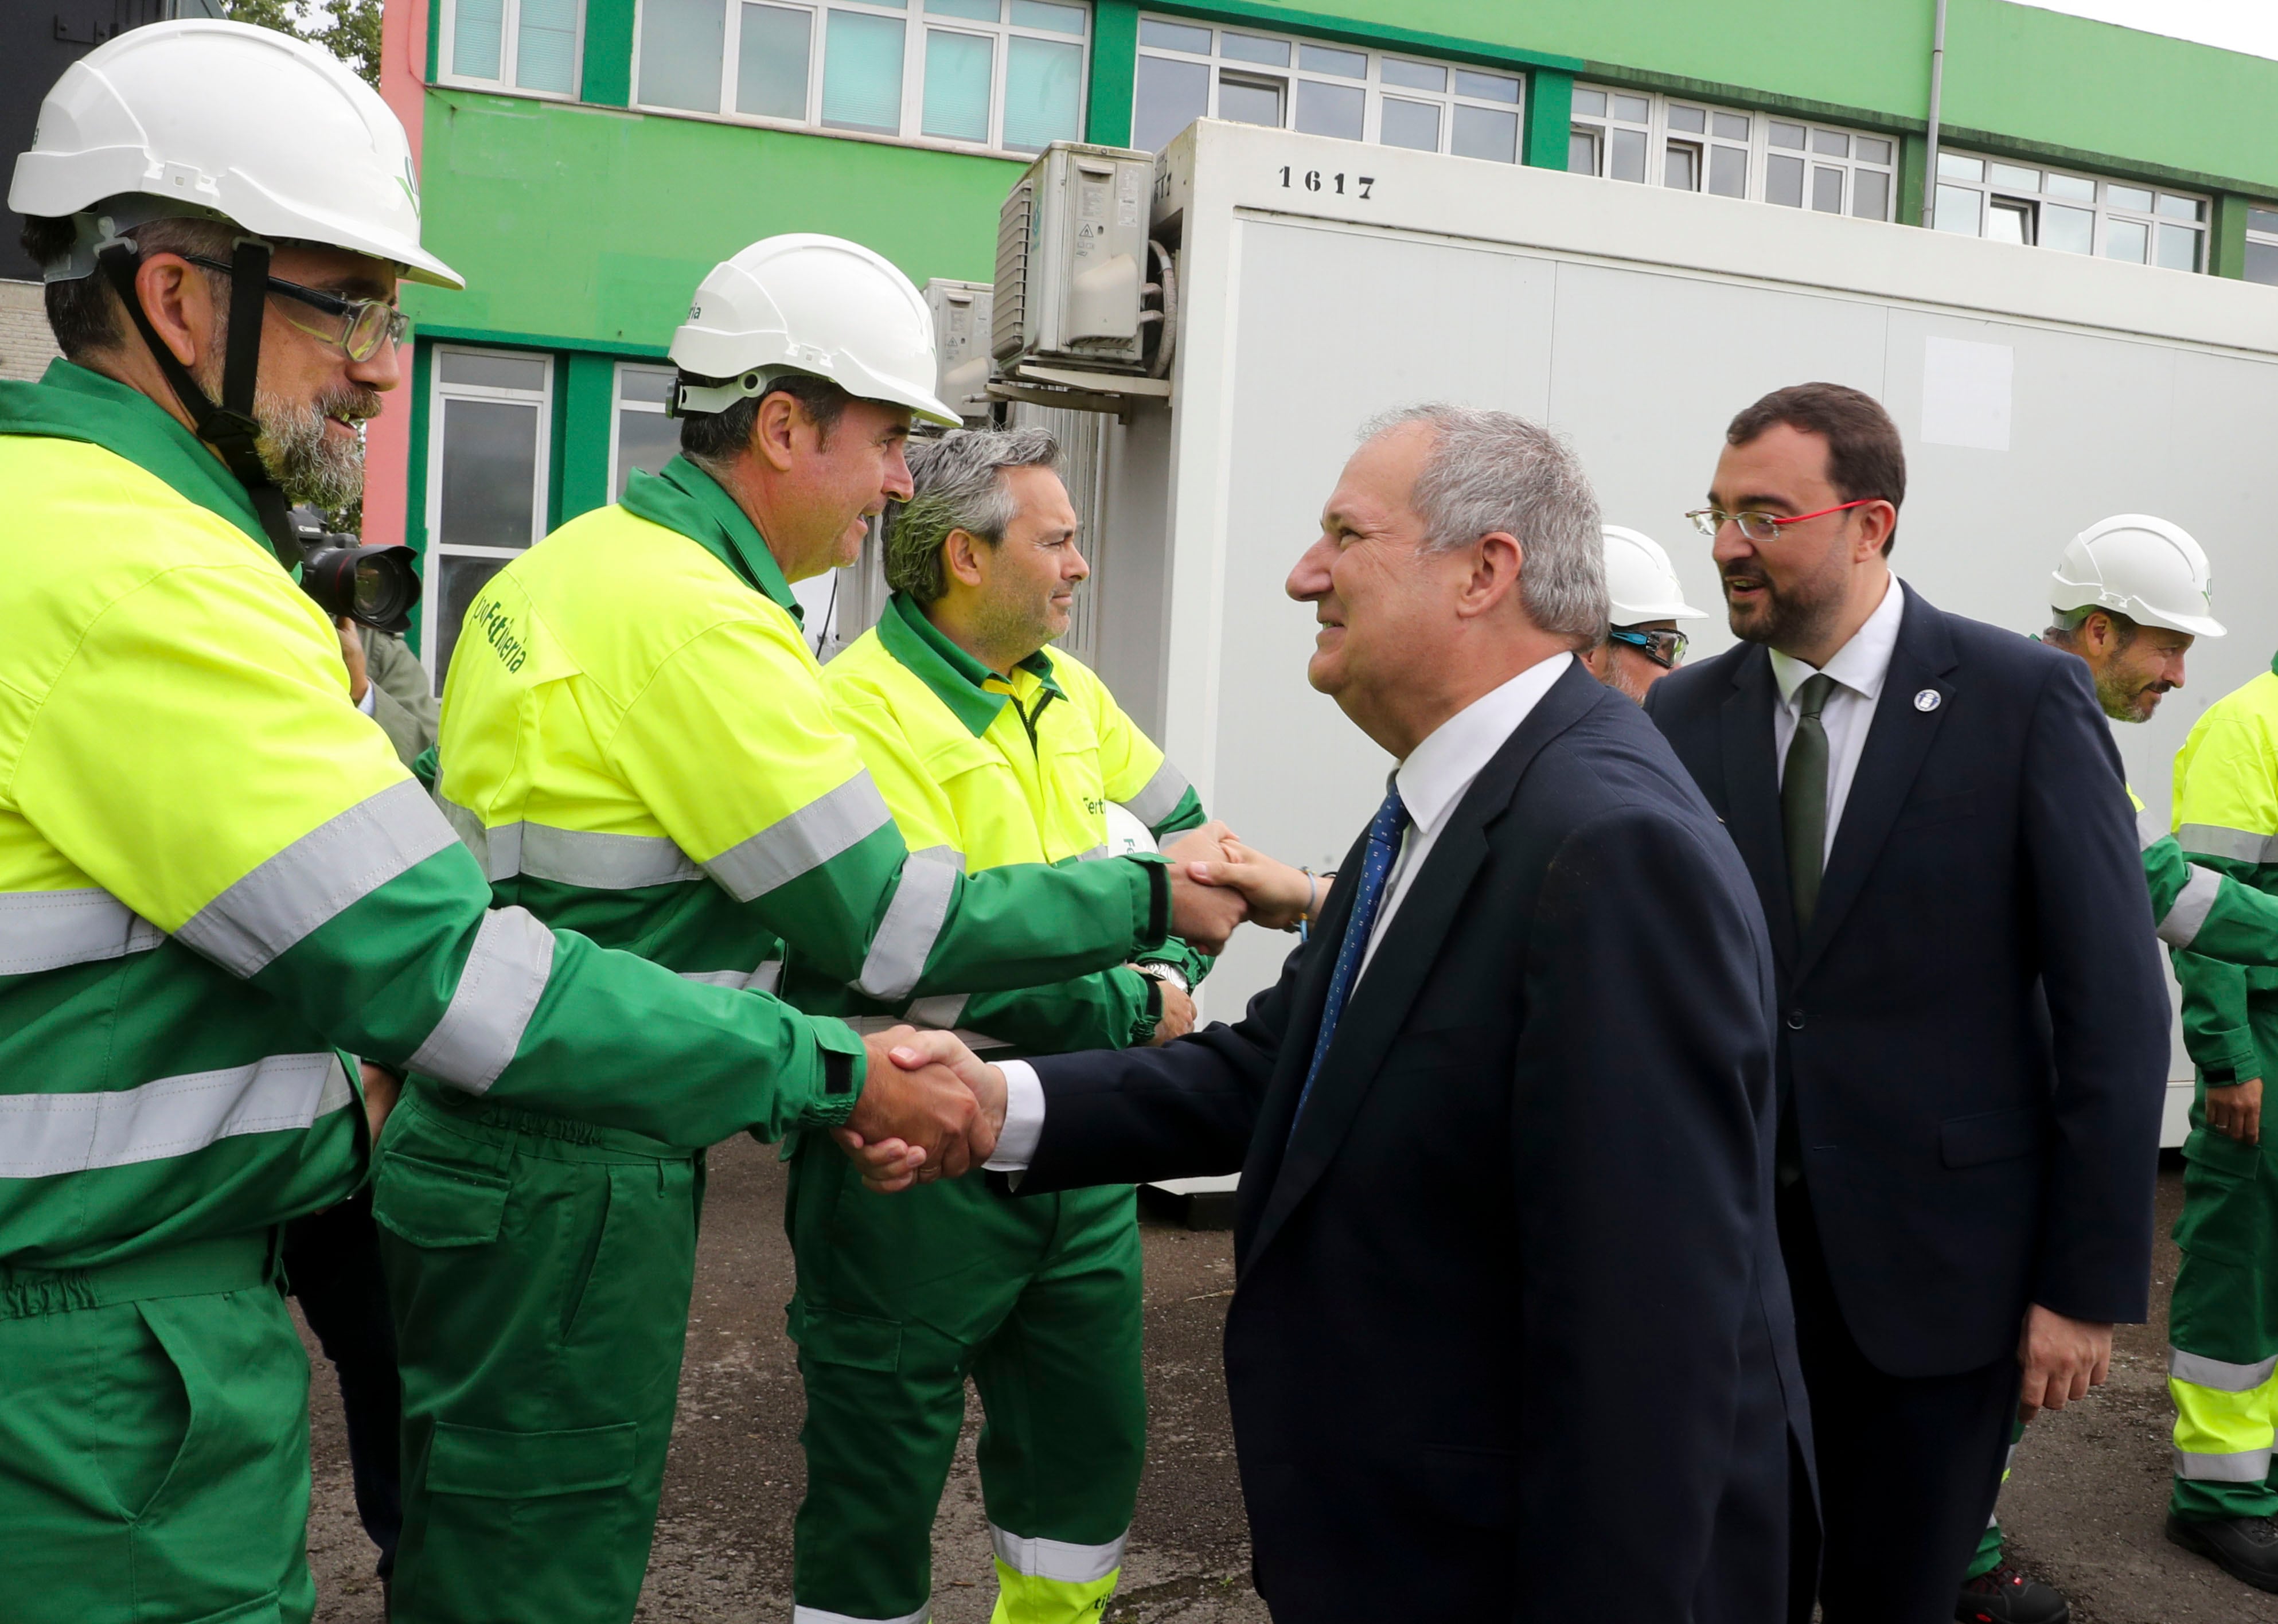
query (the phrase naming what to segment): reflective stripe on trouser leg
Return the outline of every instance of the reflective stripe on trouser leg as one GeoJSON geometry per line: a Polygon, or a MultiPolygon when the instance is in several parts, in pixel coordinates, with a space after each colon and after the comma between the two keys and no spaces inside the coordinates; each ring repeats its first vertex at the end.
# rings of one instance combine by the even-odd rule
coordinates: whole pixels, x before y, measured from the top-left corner
{"type": "Polygon", "coordinates": [[[161,1298],[0,1320],[0,1369],[7,1372],[0,1422],[0,1609],[11,1624],[112,1624],[130,1619],[201,1619],[244,1607],[248,1616],[307,1624],[317,1599],[305,1559],[309,1493],[308,1365],[287,1308],[273,1284],[201,1296],[161,1298]],[[274,1613],[261,1606],[274,1593],[274,1613]]]}
{"type": "MultiPolygon", "coordinates": [[[[2186,1146],[2183,1208],[2174,1234],[2182,1254],[2170,1305],[2168,1387],[2175,1409],[2171,1511],[2188,1521],[2278,1514],[2278,1494],[2268,1485],[2278,1407],[2278,1199],[2268,1151],[2236,1144],[2205,1129],[2203,1099],[2192,1107],[2194,1132],[2186,1146]]],[[[2257,1048],[2267,1055],[2271,1045],[2257,1010],[2257,1048]]]]}
{"type": "Polygon", "coordinates": [[[2273,1465],[2274,1422],[2278,1419],[2278,1360],[2266,1359],[2250,1365],[2221,1361],[2170,1348],[2168,1388],[2177,1413],[2173,1438],[2175,1477],[2193,1484],[2244,1486],[2250,1491],[2262,1491],[2273,1465]]]}
{"type": "Polygon", "coordinates": [[[685,1332],[703,1178],[700,1156],[639,1154],[604,1131],[582,1138],[508,1125],[515,1113],[473,1105],[447,1114],[415,1084],[391,1118],[375,1170],[373,1204],[396,1317],[403,1391],[402,1528],[394,1582],[395,1624],[493,1624],[501,1618],[560,1624],[627,1624],[638,1605],[661,1492],[685,1332]]]}

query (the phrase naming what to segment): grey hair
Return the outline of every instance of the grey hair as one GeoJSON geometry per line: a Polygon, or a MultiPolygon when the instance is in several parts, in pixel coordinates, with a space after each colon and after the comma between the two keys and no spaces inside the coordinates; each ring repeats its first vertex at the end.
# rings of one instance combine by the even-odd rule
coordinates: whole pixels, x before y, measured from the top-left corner
{"type": "Polygon", "coordinates": [[[906,593],[921,605],[936,601],[946,590],[940,553],[951,532],[960,529],[993,546],[999,543],[1018,511],[1005,471],[1038,466],[1058,473],[1062,461],[1060,447],[1051,431],[1036,426],[1001,431],[952,430],[936,438],[910,441],[906,454],[914,488],[910,500],[889,509],[883,537],[883,574],[891,589],[906,593]]]}
{"type": "Polygon", "coordinates": [[[1371,420],[1360,431],[1363,443],[1413,423],[1432,429],[1434,440],[1410,499],[1426,527],[1426,549],[1439,551],[1467,546],[1483,536],[1499,531],[1516,537],[1525,552],[1518,597],[1528,619],[1542,632],[1568,638],[1578,650],[1592,647],[1603,637],[1610,615],[1599,505],[1588,478],[1573,450],[1551,431],[1509,412],[1434,402],[1388,411],[1371,420]]]}
{"type": "Polygon", "coordinates": [[[2089,619],[2095,614],[2104,614],[2113,624],[2116,649],[2123,652],[2132,643],[2139,629],[2138,623],[2129,616],[2102,606],[2091,605],[2067,610],[2052,609],[2052,622],[2043,634],[2044,639],[2069,648],[2089,619]]]}

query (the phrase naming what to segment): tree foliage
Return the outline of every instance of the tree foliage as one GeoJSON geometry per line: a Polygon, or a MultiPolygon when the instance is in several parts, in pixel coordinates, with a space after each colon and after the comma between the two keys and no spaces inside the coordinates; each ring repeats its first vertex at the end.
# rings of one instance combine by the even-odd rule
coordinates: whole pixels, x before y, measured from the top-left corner
{"type": "Polygon", "coordinates": [[[231,19],[274,29],[317,45],[339,57],[368,83],[377,88],[379,75],[382,0],[224,0],[224,11],[231,19]]]}

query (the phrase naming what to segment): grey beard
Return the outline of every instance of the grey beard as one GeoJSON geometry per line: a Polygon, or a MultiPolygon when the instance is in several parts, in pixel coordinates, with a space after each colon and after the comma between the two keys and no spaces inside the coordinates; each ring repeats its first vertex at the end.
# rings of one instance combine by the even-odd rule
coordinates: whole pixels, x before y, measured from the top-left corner
{"type": "Polygon", "coordinates": [[[256,447],[266,471],[292,503],[310,505],[329,514],[353,506],[361,497],[365,481],[363,438],[343,446],[331,441],[325,429],[328,410],[338,409],[361,422],[370,392],[352,391],[301,407],[264,394],[256,396],[255,416],[261,429],[256,447]]]}

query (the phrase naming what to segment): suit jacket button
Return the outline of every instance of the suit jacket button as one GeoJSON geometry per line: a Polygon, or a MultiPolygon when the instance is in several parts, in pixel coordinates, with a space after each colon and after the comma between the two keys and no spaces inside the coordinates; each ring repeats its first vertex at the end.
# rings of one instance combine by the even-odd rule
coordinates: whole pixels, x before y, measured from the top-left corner
{"type": "Polygon", "coordinates": [[[1785,1025],[1791,1031],[1800,1031],[1805,1028],[1805,1013],[1800,1009],[1794,1009],[1788,1012],[1785,1018],[1785,1025]]]}

